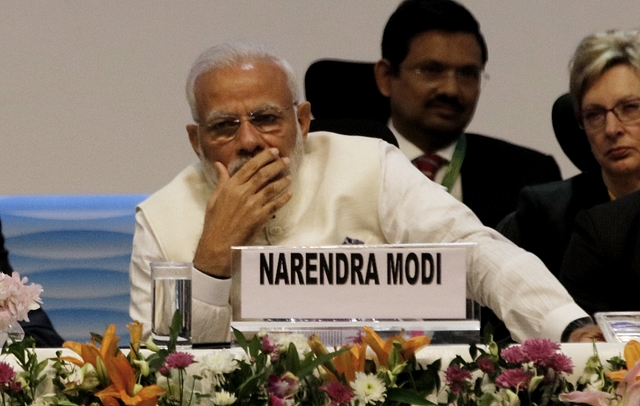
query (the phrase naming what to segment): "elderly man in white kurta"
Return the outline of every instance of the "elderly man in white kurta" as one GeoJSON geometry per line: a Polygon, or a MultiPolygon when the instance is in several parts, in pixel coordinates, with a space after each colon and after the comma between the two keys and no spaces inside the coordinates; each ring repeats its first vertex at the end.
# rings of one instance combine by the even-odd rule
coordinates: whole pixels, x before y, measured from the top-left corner
{"type": "Polygon", "coordinates": [[[537,258],[512,244],[492,229],[483,226],[469,209],[415,169],[398,149],[380,140],[321,132],[309,134],[310,104],[301,100],[292,70],[287,63],[254,45],[238,44],[213,47],[204,52],[194,64],[187,82],[187,93],[195,123],[187,126],[189,140],[200,161],[187,168],[166,186],[138,206],[131,267],[131,317],[144,323],[148,334],[151,317],[151,287],[149,262],[158,261],[193,261],[193,342],[228,341],[230,332],[231,246],[266,245],[296,246],[341,244],[347,237],[372,244],[474,242],[478,244],[469,259],[467,278],[467,296],[493,309],[504,322],[517,341],[532,337],[544,337],[559,340],[566,327],[573,321],[587,316],[537,258]]]}

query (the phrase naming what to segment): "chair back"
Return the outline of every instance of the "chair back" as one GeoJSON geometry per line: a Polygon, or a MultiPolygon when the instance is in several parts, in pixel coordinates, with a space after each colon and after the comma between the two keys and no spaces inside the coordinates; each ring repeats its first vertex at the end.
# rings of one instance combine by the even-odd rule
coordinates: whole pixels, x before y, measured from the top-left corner
{"type": "Polygon", "coordinates": [[[380,93],[377,87],[374,74],[374,63],[332,59],[324,59],[313,62],[305,72],[305,90],[306,98],[311,104],[311,112],[315,119],[367,119],[381,122],[386,125],[390,115],[389,100],[380,93]]]}
{"type": "Polygon", "coordinates": [[[565,93],[558,98],[553,105],[552,110],[552,123],[555,135],[563,151],[575,166],[583,172],[591,170],[596,170],[600,168],[598,163],[591,152],[591,148],[584,130],[580,127],[576,118],[573,99],[569,93],[565,93]]]}

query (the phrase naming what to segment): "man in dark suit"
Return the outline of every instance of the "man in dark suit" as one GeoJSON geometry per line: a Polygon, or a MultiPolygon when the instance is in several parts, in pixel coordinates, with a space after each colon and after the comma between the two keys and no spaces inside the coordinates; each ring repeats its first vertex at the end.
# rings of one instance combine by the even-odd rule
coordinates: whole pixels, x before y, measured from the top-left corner
{"type": "MultiPolygon", "coordinates": [[[[500,220],[515,209],[518,194],[524,186],[560,180],[562,175],[554,158],[536,151],[486,136],[464,132],[473,117],[479,96],[488,55],[487,47],[477,21],[465,7],[452,0],[407,0],[400,4],[387,23],[382,38],[382,58],[375,66],[375,77],[380,92],[389,99],[391,108],[390,127],[397,139],[400,148],[411,161],[429,177],[447,188],[452,195],[463,202],[475,213],[484,225],[495,228],[500,220]]],[[[482,309],[483,325],[488,319],[494,326],[503,324],[487,309],[482,309]]],[[[509,334],[501,327],[496,332],[497,338],[505,337],[509,334]]]]}
{"type": "MultiPolygon", "coordinates": [[[[375,66],[376,81],[382,94],[389,98],[391,110],[390,127],[398,139],[400,149],[422,170],[420,160],[440,161],[440,168],[435,168],[435,181],[444,185],[457,198],[469,206],[485,225],[493,227],[515,208],[518,194],[524,186],[560,180],[560,171],[553,157],[500,140],[476,134],[464,134],[465,130],[473,116],[479,96],[488,52],[477,21],[467,9],[452,0],[405,0],[387,21],[382,40],[382,58],[375,66]]],[[[429,176],[433,170],[429,168],[422,171],[429,176]]]]}
{"type": "Polygon", "coordinates": [[[575,230],[565,254],[560,273],[560,280],[581,307],[590,314],[607,311],[640,311],[640,302],[637,298],[640,287],[640,190],[620,199],[596,206],[579,214],[576,218],[575,230]]]}
{"type": "MultiPolygon", "coordinates": [[[[18,322],[27,335],[33,337],[36,342],[36,346],[40,348],[49,347],[61,347],[64,341],[55,330],[48,316],[41,307],[28,313],[29,321],[24,321],[18,322]]],[[[0,220],[0,272],[10,275],[14,272],[8,260],[8,252],[4,246],[4,237],[2,233],[0,220]]]]}

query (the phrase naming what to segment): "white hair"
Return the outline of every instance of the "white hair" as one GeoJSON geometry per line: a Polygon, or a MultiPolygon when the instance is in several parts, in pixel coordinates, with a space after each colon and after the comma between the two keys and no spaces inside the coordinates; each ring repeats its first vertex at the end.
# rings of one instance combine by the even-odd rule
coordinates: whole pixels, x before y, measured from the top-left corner
{"type": "Polygon", "coordinates": [[[186,87],[186,95],[194,121],[199,123],[198,110],[196,104],[194,88],[197,78],[201,75],[216,69],[227,68],[247,61],[264,60],[273,62],[282,69],[287,78],[287,84],[292,96],[292,102],[295,106],[301,102],[301,93],[298,87],[295,74],[289,63],[283,59],[274,55],[268,46],[262,43],[241,41],[243,42],[222,44],[211,47],[200,54],[193,64],[187,78],[186,87]]]}

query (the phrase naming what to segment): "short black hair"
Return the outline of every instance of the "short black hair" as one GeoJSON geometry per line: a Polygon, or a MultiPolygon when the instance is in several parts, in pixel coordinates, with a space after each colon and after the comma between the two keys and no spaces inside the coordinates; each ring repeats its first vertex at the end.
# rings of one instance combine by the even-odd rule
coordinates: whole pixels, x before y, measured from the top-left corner
{"type": "Polygon", "coordinates": [[[438,30],[452,32],[462,32],[474,35],[481,49],[483,65],[488,60],[488,50],[478,22],[470,12],[464,6],[453,0],[404,0],[389,19],[384,29],[381,46],[382,50],[382,58],[388,59],[394,72],[398,72],[400,65],[408,53],[411,40],[417,35],[427,31],[438,30]]]}

